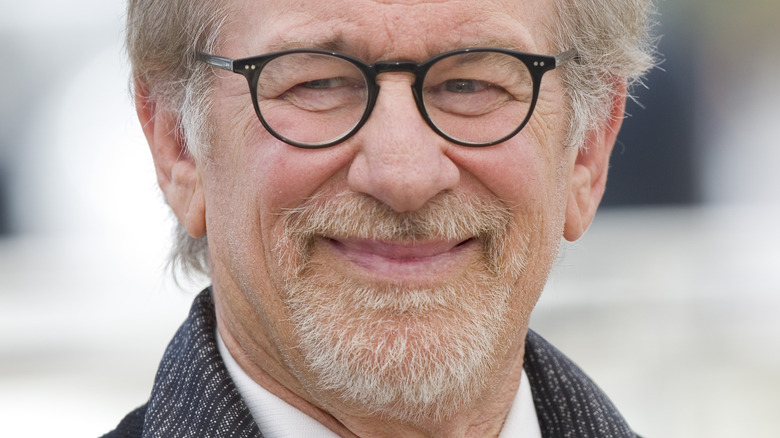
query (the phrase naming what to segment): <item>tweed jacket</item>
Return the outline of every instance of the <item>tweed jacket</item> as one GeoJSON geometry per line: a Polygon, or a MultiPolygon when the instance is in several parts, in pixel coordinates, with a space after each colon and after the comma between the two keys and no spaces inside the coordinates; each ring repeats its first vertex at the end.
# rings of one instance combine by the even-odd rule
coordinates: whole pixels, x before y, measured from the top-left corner
{"type": "MultiPolygon", "coordinates": [[[[170,343],[160,364],[149,401],[126,416],[114,430],[102,438],[194,438],[215,437],[262,438],[262,434],[232,381],[218,351],[215,334],[216,320],[211,292],[209,288],[196,297],[189,315],[170,343]]],[[[636,437],[610,401],[590,379],[568,359],[534,332],[529,331],[526,341],[524,368],[527,373],[543,438],[619,438],[636,437]]]]}

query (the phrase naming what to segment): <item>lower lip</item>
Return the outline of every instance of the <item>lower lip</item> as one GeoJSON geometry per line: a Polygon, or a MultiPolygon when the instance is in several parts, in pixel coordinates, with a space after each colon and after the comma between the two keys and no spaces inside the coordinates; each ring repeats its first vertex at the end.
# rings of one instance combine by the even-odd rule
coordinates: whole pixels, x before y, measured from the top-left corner
{"type": "Polygon", "coordinates": [[[356,267],[374,279],[395,282],[416,282],[429,283],[433,280],[451,275],[457,271],[467,254],[477,243],[476,239],[471,238],[441,252],[433,251],[432,255],[408,256],[393,254],[397,251],[385,251],[388,245],[382,244],[382,251],[372,251],[370,244],[349,245],[335,239],[326,239],[325,241],[332,250],[350,265],[356,267]]]}

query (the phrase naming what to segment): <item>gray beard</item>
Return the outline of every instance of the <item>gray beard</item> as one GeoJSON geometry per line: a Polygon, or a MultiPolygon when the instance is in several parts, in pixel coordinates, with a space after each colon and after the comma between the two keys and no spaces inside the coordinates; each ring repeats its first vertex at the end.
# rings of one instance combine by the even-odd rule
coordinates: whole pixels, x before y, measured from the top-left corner
{"type": "MultiPolygon", "coordinates": [[[[486,202],[446,193],[421,212],[398,214],[372,198],[353,195],[325,199],[315,198],[296,209],[286,213],[284,237],[274,251],[285,272],[283,296],[297,331],[298,349],[304,360],[306,369],[296,371],[299,376],[316,375],[314,391],[335,394],[340,401],[367,415],[376,415],[405,422],[440,421],[456,413],[484,393],[489,376],[505,357],[518,323],[510,308],[513,286],[524,270],[526,246],[524,242],[509,243],[507,230],[511,215],[500,201],[486,202]],[[334,275],[326,260],[312,256],[316,238],[345,236],[386,240],[409,240],[441,237],[449,239],[479,238],[482,248],[482,262],[465,271],[457,281],[431,288],[411,288],[390,284],[367,284],[334,275]]],[[[288,358],[288,363],[295,371],[296,367],[288,358]]]]}

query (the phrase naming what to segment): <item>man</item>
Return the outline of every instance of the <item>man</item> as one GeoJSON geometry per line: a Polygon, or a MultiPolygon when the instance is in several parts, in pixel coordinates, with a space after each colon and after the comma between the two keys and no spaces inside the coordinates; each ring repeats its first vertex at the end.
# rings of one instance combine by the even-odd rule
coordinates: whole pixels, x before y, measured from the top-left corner
{"type": "Polygon", "coordinates": [[[178,264],[209,273],[213,285],[200,295],[162,360],[149,403],[132,412],[110,436],[179,437],[209,436],[474,437],[634,437],[606,396],[560,353],[528,329],[529,316],[545,283],[562,237],[576,241],[590,224],[604,189],[609,156],[622,120],[627,85],[639,78],[652,62],[647,34],[649,5],[645,0],[484,0],[476,1],[278,0],[200,2],[196,0],[129,0],[128,46],[133,64],[137,110],[154,158],[160,187],[183,229],[175,251],[178,264]]]}

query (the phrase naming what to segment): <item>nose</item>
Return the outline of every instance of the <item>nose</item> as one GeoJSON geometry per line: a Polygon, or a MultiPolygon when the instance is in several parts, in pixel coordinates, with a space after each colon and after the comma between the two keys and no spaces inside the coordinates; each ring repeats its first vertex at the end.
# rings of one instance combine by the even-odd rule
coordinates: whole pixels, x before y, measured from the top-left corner
{"type": "Polygon", "coordinates": [[[351,189],[374,197],[399,212],[412,211],[419,209],[439,193],[457,186],[461,172],[446,154],[446,149],[453,146],[433,131],[425,122],[417,109],[410,87],[411,79],[400,73],[388,74],[381,84],[382,88],[369,119],[353,140],[359,142],[359,148],[348,171],[348,184],[351,189]]]}

